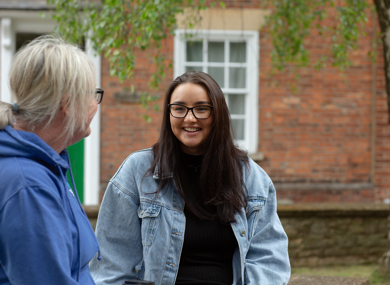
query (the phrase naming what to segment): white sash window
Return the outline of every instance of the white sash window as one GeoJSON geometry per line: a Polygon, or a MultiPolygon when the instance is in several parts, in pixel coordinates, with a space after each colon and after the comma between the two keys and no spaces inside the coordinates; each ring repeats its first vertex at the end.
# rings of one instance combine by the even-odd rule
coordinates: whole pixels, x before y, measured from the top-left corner
{"type": "Polygon", "coordinates": [[[187,71],[193,70],[206,72],[216,80],[224,93],[230,111],[233,127],[234,137],[237,145],[251,153],[257,152],[258,144],[258,105],[259,57],[259,37],[257,31],[200,30],[194,31],[184,30],[177,30],[175,36],[175,61],[174,68],[175,77],[180,75],[187,71]]]}

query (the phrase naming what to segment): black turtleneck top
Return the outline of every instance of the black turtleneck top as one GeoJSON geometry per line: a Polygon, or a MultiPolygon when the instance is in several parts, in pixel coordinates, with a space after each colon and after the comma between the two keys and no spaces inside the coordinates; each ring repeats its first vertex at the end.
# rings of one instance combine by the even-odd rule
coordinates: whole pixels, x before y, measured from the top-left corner
{"type": "MultiPolygon", "coordinates": [[[[237,242],[230,224],[226,225],[220,223],[218,219],[206,220],[202,220],[195,216],[187,207],[183,210],[186,217],[186,224],[183,247],[180,260],[179,269],[176,281],[176,285],[218,285],[233,284],[232,256],[237,246],[237,242]]],[[[183,153],[181,158],[185,160],[187,176],[190,181],[189,186],[184,192],[192,191],[192,194],[196,194],[200,187],[200,172],[202,161],[202,156],[194,156],[183,153]]],[[[215,206],[211,206],[210,210],[216,212],[215,206]]],[[[196,197],[196,195],[188,195],[191,197],[196,197]]]]}

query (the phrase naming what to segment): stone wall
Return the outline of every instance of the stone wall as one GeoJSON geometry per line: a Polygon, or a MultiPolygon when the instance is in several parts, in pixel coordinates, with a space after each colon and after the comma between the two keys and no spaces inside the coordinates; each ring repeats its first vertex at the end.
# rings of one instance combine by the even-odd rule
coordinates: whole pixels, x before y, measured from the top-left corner
{"type": "MultiPolygon", "coordinates": [[[[292,205],[278,205],[278,213],[282,223],[289,238],[289,254],[292,267],[305,266],[336,265],[345,265],[377,263],[388,249],[387,236],[387,218],[390,212],[390,205],[362,204],[296,204],[292,205]]],[[[84,206],[85,210],[93,227],[95,227],[99,207],[84,206]]]]}
{"type": "Polygon", "coordinates": [[[373,263],[377,263],[388,249],[387,234],[387,218],[390,212],[390,205],[358,204],[296,204],[294,205],[278,205],[278,213],[282,223],[289,238],[289,253],[292,266],[346,265],[373,263]]]}
{"type": "Polygon", "coordinates": [[[85,212],[88,217],[92,227],[95,229],[98,215],[99,210],[99,206],[86,206],[84,205],[83,207],[85,212]]]}

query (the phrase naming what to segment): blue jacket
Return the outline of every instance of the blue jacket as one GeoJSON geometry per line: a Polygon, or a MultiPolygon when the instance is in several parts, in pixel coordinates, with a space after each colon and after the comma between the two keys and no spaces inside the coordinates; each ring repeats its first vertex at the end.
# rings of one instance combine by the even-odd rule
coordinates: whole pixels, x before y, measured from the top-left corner
{"type": "MultiPolygon", "coordinates": [[[[100,209],[96,232],[101,248],[101,260],[92,259],[91,264],[91,272],[97,284],[122,284],[124,280],[137,278],[154,281],[156,285],[174,285],[179,266],[185,228],[184,201],[171,182],[167,184],[156,199],[154,193],[158,187],[156,172],[154,176],[143,176],[151,165],[153,158],[152,151],[148,149],[131,154],[125,161],[111,180],[107,189],[100,209]]],[[[275,189],[269,177],[257,164],[250,160],[249,171],[244,167],[244,182],[247,188],[249,202],[246,209],[239,213],[235,213],[235,221],[231,226],[238,243],[232,262],[233,270],[233,284],[268,285],[278,285],[287,284],[290,276],[290,267],[288,253],[288,240],[277,214],[275,189]]]]}
{"type": "Polygon", "coordinates": [[[58,285],[67,284],[95,284],[90,274],[88,263],[95,254],[99,248],[95,235],[78,199],[74,195],[66,179],[66,173],[70,168],[68,155],[66,150],[59,154],[36,135],[32,133],[15,130],[8,125],[5,130],[0,130],[0,280],[0,284],[54,284],[58,285]]]}

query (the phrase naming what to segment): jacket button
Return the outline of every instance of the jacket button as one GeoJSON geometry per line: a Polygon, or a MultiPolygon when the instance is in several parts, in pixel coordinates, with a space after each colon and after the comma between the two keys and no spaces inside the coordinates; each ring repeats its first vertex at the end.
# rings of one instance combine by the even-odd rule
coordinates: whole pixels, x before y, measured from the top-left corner
{"type": "Polygon", "coordinates": [[[241,235],[243,238],[246,234],[246,232],[245,231],[241,231],[241,235]]]}

